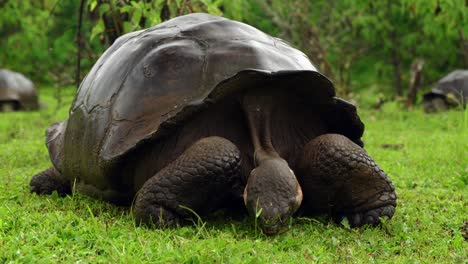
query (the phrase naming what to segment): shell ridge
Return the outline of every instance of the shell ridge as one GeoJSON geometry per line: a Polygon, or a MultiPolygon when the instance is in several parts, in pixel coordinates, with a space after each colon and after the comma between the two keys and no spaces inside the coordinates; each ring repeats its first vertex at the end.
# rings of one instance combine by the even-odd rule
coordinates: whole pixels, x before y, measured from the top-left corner
{"type": "MultiPolygon", "coordinates": [[[[106,140],[108,139],[110,130],[114,123],[114,106],[116,98],[117,98],[125,84],[130,73],[132,72],[133,68],[129,68],[126,72],[121,84],[120,85],[116,92],[113,93],[110,98],[108,106],[105,108],[109,108],[109,113],[108,111],[109,119],[112,122],[104,129],[104,134],[99,141],[97,149],[98,149],[97,154],[98,157],[102,157],[101,156],[102,149],[106,140]]],[[[137,61],[143,58],[146,54],[146,52],[142,52],[136,56],[135,57],[133,61],[137,61]]],[[[98,159],[99,164],[101,163],[102,159],[98,159]]],[[[128,39],[127,41],[124,43],[128,43],[128,39]]]]}
{"type": "MultiPolygon", "coordinates": [[[[82,86],[87,78],[93,78],[91,82],[88,86],[89,87],[93,87],[94,84],[96,80],[96,78],[94,78],[99,72],[104,64],[106,64],[110,58],[112,58],[119,49],[126,44],[137,35],[138,30],[137,32],[130,33],[131,35],[121,43],[118,43],[118,39],[116,41],[119,45],[116,46],[114,50],[105,57],[102,57],[102,62],[101,59],[98,60],[99,64],[96,70],[87,74],[85,78],[81,84],[77,92],[77,94],[79,94],[82,88],[82,86]]],[[[84,110],[89,114],[94,110],[96,106],[94,106],[90,109],[88,110],[87,100],[83,100],[79,105],[83,105],[84,110]]],[[[84,98],[88,98],[91,89],[89,89],[85,91],[84,98]]],[[[73,106],[78,98],[79,97],[76,97],[72,105],[73,106]]],[[[77,107],[73,107],[73,110],[77,109],[79,107],[75,106],[77,107]]],[[[118,38],[120,38],[122,38],[126,36],[122,36],[118,38]]],[[[106,52],[104,52],[103,56],[105,56],[106,52]]]]}
{"type": "MultiPolygon", "coordinates": [[[[104,108],[110,108],[109,112],[109,116],[110,124],[106,128],[103,136],[99,142],[98,147],[99,150],[97,154],[100,157],[102,157],[101,153],[106,144],[106,142],[109,138],[109,134],[113,126],[117,123],[124,123],[128,122],[133,123],[137,123],[139,122],[123,118],[116,118],[114,110],[115,102],[123,88],[127,84],[127,80],[128,76],[133,72],[133,68],[127,71],[123,79],[121,84],[115,93],[113,93],[110,99],[108,105],[104,108]]],[[[151,43],[151,48],[154,48],[170,42],[180,37],[180,31],[173,35],[168,37],[161,38],[156,41],[151,43]]],[[[141,52],[143,53],[137,55],[134,61],[138,61],[145,57],[148,54],[145,52],[141,52]]],[[[165,114],[169,114],[174,111],[172,109],[165,114]]],[[[151,132],[150,134],[153,134],[157,132],[157,128],[156,130],[151,132]]],[[[126,133],[127,135],[131,132],[127,131],[126,133]]],[[[186,37],[180,38],[183,39],[187,39],[186,37]]],[[[176,26],[175,27],[180,29],[180,27],[176,26]]],[[[99,159],[100,161],[106,159],[99,159]]],[[[95,106],[99,107],[100,105],[95,106]]],[[[129,148],[133,148],[133,146],[129,148]]]]}

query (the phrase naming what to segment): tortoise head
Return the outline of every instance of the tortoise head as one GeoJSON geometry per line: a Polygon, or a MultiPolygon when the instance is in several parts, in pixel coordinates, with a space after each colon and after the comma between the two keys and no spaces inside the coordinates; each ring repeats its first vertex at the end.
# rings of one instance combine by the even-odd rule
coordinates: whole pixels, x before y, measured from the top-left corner
{"type": "Polygon", "coordinates": [[[244,191],[244,201],[250,215],[258,219],[259,226],[265,234],[270,235],[276,234],[279,231],[288,223],[289,219],[296,211],[299,207],[302,201],[302,191],[294,173],[290,168],[285,160],[278,158],[273,158],[262,161],[251,173],[244,191]]]}

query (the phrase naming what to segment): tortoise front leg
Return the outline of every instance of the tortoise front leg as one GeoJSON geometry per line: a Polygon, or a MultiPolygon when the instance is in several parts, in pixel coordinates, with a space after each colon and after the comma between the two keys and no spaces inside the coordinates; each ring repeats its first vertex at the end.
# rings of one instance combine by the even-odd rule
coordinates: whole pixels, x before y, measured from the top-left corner
{"type": "Polygon", "coordinates": [[[72,193],[70,181],[62,177],[58,171],[53,167],[53,166],[33,176],[30,182],[30,191],[33,193],[51,195],[55,190],[61,196],[63,197],[67,195],[72,193]]]}
{"type": "Polygon", "coordinates": [[[228,140],[220,137],[208,137],[198,141],[188,149],[179,157],[147,181],[138,193],[134,207],[135,220],[137,224],[154,225],[158,227],[172,226],[180,223],[182,219],[191,216],[191,209],[198,214],[219,208],[232,189],[232,185],[240,174],[240,152],[236,146],[228,140]]]}
{"type": "Polygon", "coordinates": [[[312,140],[305,146],[299,169],[298,179],[303,190],[303,208],[306,213],[328,213],[337,218],[347,217],[352,227],[366,224],[375,225],[380,222],[379,217],[392,217],[396,206],[396,196],[393,185],[387,176],[363,149],[344,136],[336,134],[325,134],[312,140]]]}
{"type": "Polygon", "coordinates": [[[15,104],[16,105],[14,101],[6,101],[4,102],[0,102],[0,112],[12,112],[16,110],[15,104]]]}

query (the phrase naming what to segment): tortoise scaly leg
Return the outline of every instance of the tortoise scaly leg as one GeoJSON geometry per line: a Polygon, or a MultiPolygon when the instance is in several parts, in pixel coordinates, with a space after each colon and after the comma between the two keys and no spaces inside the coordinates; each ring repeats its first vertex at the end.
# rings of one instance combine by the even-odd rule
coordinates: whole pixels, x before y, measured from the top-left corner
{"type": "Polygon", "coordinates": [[[230,193],[232,183],[238,178],[240,170],[240,152],[236,146],[228,140],[220,137],[207,137],[196,142],[174,161],[168,165],[147,181],[139,191],[134,206],[135,219],[137,224],[155,225],[157,227],[165,227],[180,224],[183,219],[192,216],[191,210],[199,214],[208,212],[219,208],[230,193]]]}
{"type": "Polygon", "coordinates": [[[62,177],[58,171],[57,171],[53,166],[33,176],[30,182],[30,190],[32,193],[49,195],[56,191],[62,197],[67,196],[65,195],[71,194],[71,185],[69,181],[62,177]]]}
{"type": "Polygon", "coordinates": [[[396,196],[393,184],[387,176],[363,149],[344,136],[336,134],[324,134],[310,141],[305,147],[299,167],[299,181],[302,187],[304,195],[303,202],[305,213],[328,213],[337,219],[347,217],[351,226],[361,226],[365,224],[376,225],[380,222],[379,217],[392,218],[396,205],[396,196]]]}

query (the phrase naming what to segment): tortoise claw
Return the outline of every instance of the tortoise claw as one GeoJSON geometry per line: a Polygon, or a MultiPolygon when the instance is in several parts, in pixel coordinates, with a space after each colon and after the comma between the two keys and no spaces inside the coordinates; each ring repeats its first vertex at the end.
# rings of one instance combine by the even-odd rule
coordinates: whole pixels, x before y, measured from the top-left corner
{"type": "Polygon", "coordinates": [[[395,205],[386,205],[381,207],[375,208],[367,211],[351,214],[347,216],[349,223],[351,227],[359,227],[364,225],[377,226],[382,221],[379,219],[384,218],[391,219],[395,211],[395,205]]]}
{"type": "Polygon", "coordinates": [[[55,190],[61,197],[71,194],[71,187],[69,182],[61,177],[59,172],[53,167],[52,167],[39,173],[33,176],[30,182],[30,192],[32,193],[48,195],[52,194],[55,190]]]}
{"type": "Polygon", "coordinates": [[[175,227],[181,225],[180,217],[176,214],[168,210],[161,206],[155,205],[149,205],[148,207],[142,208],[137,207],[135,211],[135,221],[138,226],[143,225],[149,227],[162,228],[175,227]]]}

